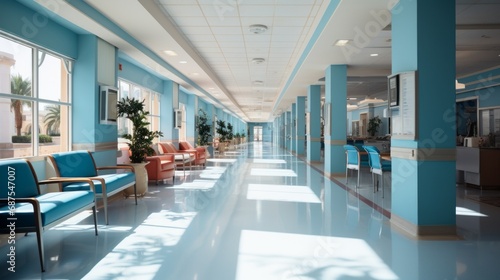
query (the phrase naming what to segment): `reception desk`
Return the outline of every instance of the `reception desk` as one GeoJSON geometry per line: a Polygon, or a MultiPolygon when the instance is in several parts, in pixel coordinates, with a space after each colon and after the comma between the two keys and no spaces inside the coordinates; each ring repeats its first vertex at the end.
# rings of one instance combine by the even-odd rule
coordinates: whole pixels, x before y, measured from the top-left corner
{"type": "Polygon", "coordinates": [[[500,187],[500,148],[481,148],[461,147],[457,147],[456,160],[456,170],[463,173],[463,183],[469,184],[481,187],[500,187]]]}

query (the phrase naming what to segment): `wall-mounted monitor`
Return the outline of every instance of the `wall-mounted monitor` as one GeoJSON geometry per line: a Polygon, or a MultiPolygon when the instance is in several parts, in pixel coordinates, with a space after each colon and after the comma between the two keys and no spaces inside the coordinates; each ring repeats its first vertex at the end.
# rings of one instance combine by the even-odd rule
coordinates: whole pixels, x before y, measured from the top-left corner
{"type": "Polygon", "coordinates": [[[117,88],[106,86],[100,86],[100,113],[99,111],[100,119],[100,124],[116,124],[117,118],[117,110],[118,90],[117,88]]]}
{"type": "Polygon", "coordinates": [[[397,74],[388,77],[388,98],[389,106],[391,107],[395,107],[399,106],[399,75],[397,74]]]}

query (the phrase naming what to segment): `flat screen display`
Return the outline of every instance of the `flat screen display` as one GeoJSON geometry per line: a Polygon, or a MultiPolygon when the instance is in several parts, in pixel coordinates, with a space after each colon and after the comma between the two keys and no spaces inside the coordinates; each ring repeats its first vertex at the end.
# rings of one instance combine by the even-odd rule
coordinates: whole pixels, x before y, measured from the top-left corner
{"type": "Polygon", "coordinates": [[[391,107],[395,107],[399,106],[399,75],[395,75],[388,78],[388,92],[389,106],[391,107]]]}

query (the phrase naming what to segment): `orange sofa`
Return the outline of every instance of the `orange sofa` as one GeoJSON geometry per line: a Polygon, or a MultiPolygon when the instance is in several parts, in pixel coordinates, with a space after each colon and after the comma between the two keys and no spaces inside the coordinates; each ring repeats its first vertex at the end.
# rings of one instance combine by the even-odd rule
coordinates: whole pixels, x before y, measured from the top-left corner
{"type": "Polygon", "coordinates": [[[194,164],[199,166],[203,166],[203,168],[206,164],[206,149],[203,147],[193,147],[189,142],[185,141],[180,141],[179,144],[179,149],[181,152],[185,152],[194,153],[195,155],[195,160],[194,164]]]}
{"type": "Polygon", "coordinates": [[[163,155],[170,155],[174,156],[174,161],[177,168],[182,168],[184,171],[184,176],[185,174],[185,170],[189,165],[189,169],[192,169],[192,165],[194,164],[195,159],[195,155],[191,153],[184,151],[179,151],[172,143],[168,142],[163,142],[165,143],[160,143],[156,145],[158,146],[153,147],[158,154],[163,155]]]}
{"type": "MultiPolygon", "coordinates": [[[[146,161],[150,163],[145,166],[148,176],[148,181],[155,181],[157,185],[160,180],[162,181],[165,180],[172,179],[172,184],[176,183],[175,182],[175,173],[176,167],[173,155],[159,155],[156,153],[155,155],[146,157],[146,161]]],[[[119,148],[120,152],[117,161],[118,165],[125,165],[130,164],[130,151],[128,146],[123,146],[119,148]]]]}

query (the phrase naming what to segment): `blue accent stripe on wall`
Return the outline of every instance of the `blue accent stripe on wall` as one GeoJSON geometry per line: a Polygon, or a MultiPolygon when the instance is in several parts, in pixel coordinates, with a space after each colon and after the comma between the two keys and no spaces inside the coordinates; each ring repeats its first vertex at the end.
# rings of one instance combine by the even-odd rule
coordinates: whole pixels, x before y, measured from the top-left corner
{"type": "Polygon", "coordinates": [[[334,0],[336,1],[331,1],[317,27],[300,58],[294,68],[278,98],[273,109],[273,112],[277,110],[278,105],[281,101],[291,83],[295,77],[298,71],[311,51],[314,45],[323,31],[326,25],[330,19],[337,7],[341,0],[334,0]]]}

